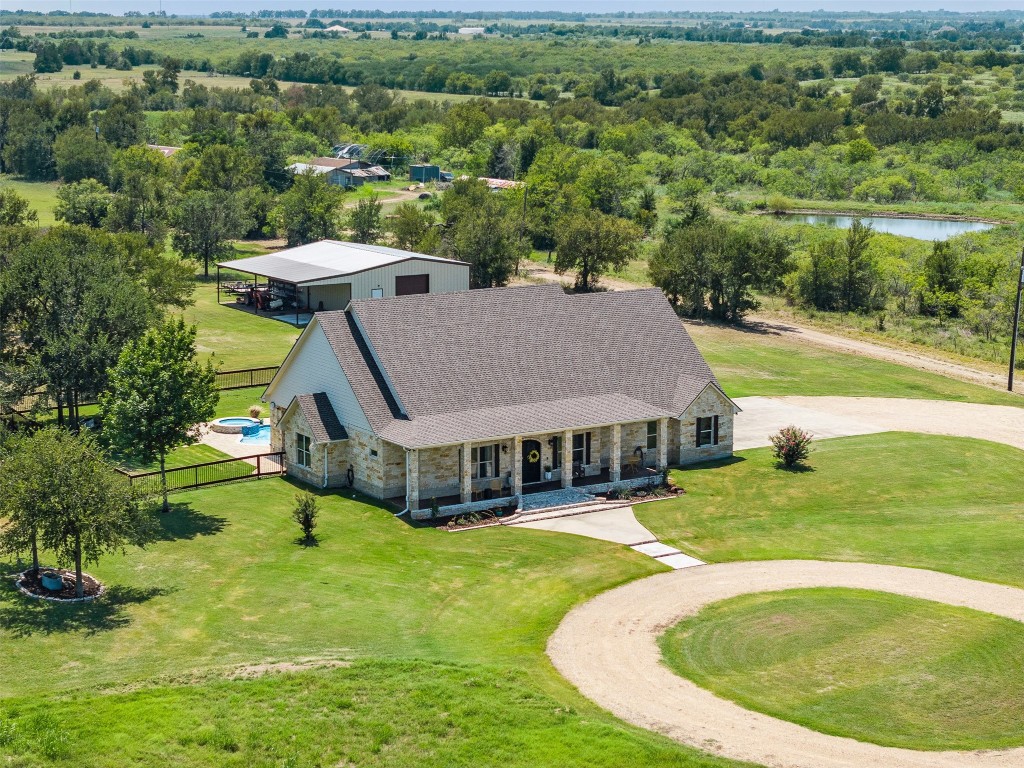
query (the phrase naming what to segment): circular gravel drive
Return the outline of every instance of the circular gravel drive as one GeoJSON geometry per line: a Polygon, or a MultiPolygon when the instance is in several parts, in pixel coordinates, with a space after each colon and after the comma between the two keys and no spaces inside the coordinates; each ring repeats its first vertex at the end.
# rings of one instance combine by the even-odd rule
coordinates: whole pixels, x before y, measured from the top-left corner
{"type": "Polygon", "coordinates": [[[811,587],[847,587],[883,591],[971,608],[1024,622],[1024,590],[982,582],[926,570],[882,565],[812,561],[766,561],[718,564],[660,574],[608,591],[570,612],[549,640],[547,651],[556,668],[586,696],[624,720],[710,753],[778,768],[1021,768],[1024,764],[1024,748],[970,752],[924,752],[875,745],[828,735],[742,708],[672,673],[662,662],[656,638],[669,627],[711,603],[748,593],[811,587]]]}

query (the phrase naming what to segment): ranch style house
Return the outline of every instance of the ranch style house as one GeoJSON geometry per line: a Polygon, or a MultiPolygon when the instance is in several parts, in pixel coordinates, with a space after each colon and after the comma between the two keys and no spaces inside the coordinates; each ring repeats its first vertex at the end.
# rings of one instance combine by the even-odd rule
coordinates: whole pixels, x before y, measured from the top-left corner
{"type": "Polygon", "coordinates": [[[547,285],[354,300],[343,311],[316,312],[262,396],[270,405],[273,450],[285,452],[289,474],[319,487],[351,487],[376,498],[390,500],[417,519],[521,502],[523,494],[576,486],[592,492],[656,481],[669,464],[685,464],[732,455],[734,407],[662,293],[657,289],[570,295],[559,286],[547,285]]]}

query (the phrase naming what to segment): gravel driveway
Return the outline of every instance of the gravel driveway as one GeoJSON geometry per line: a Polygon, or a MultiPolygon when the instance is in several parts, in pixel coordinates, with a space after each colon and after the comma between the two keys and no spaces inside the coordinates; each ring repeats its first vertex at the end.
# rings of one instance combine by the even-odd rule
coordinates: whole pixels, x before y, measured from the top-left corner
{"type": "Polygon", "coordinates": [[[736,451],[769,445],[768,436],[783,427],[792,424],[806,429],[819,438],[838,437],[889,431],[901,431],[980,438],[1024,449],[1024,408],[948,401],[890,398],[820,397],[755,397],[737,398],[736,402],[744,411],[736,416],[734,444],[736,451]]]}
{"type": "Polygon", "coordinates": [[[777,768],[1020,768],[1024,765],[1024,748],[971,752],[921,752],[875,745],[829,735],[745,709],[719,697],[672,673],[662,662],[656,638],[669,627],[708,604],[746,593],[809,587],[846,587],[878,590],[972,608],[1024,622],[1024,590],[977,581],[926,570],[872,564],[811,561],[769,561],[709,565],[657,575],[609,591],[570,612],[549,640],[547,651],[556,668],[585,695],[620,718],[707,752],[777,768]]]}

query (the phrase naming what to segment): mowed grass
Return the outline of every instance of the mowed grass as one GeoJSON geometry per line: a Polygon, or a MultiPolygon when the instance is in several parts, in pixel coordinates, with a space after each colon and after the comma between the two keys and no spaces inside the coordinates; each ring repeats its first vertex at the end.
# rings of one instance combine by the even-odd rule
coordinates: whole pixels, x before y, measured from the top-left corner
{"type": "Polygon", "coordinates": [[[93,604],[57,606],[24,598],[5,580],[0,588],[0,749],[18,755],[18,765],[86,765],[282,766],[293,765],[579,766],[731,766],[621,723],[580,697],[552,668],[543,651],[548,637],[570,607],[616,585],[664,570],[656,561],[611,543],[553,533],[503,528],[456,534],[409,525],[378,506],[334,493],[322,495],[318,546],[302,546],[290,513],[298,487],[282,479],[228,485],[174,496],[175,511],[160,518],[161,540],[87,568],[110,587],[106,597],[93,604]],[[254,680],[231,680],[236,666],[310,659],[352,659],[352,668],[274,675],[254,680]]]}
{"type": "Polygon", "coordinates": [[[890,362],[829,350],[768,334],[717,326],[686,323],[687,329],[726,391],[732,397],[754,396],[819,395],[868,397],[891,397],[963,401],[1024,407],[1024,399],[1019,395],[965,382],[890,362]]]}
{"type": "Polygon", "coordinates": [[[982,580],[1024,587],[1024,504],[1019,491],[1024,465],[1024,452],[999,444],[969,439],[902,433],[880,434],[816,442],[809,461],[812,471],[794,472],[779,469],[768,448],[744,451],[731,461],[710,463],[672,472],[672,478],[688,492],[677,498],[637,506],[636,517],[661,540],[706,561],[814,559],[884,563],[927,568],[982,580]]]}
{"type": "Polygon", "coordinates": [[[56,192],[59,185],[55,182],[31,182],[20,180],[10,175],[0,174],[0,189],[10,189],[27,200],[31,208],[37,212],[39,226],[50,226],[55,223],[53,210],[57,201],[56,192]]]}
{"type": "MultiPolygon", "coordinates": [[[[226,304],[222,306],[217,304],[216,280],[198,280],[193,298],[195,303],[184,312],[185,321],[197,325],[197,350],[201,356],[211,356],[215,367],[221,370],[229,370],[280,365],[300,333],[295,326],[272,319],[265,315],[258,316],[226,304]]],[[[227,303],[228,295],[222,293],[222,299],[227,303]]]]}
{"type": "Polygon", "coordinates": [[[830,734],[893,747],[921,750],[972,750],[1024,745],[1024,624],[973,610],[880,592],[834,588],[750,594],[713,604],[669,630],[659,640],[667,665],[675,671],[723,697],[746,707],[830,734]]]}

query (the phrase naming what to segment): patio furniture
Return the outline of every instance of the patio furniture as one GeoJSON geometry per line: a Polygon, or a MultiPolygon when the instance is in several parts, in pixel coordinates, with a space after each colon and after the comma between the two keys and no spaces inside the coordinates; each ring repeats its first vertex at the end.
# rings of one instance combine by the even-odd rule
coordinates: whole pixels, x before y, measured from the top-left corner
{"type": "Polygon", "coordinates": [[[629,474],[634,475],[638,473],[640,465],[640,457],[634,454],[626,458],[624,465],[624,470],[629,474]]]}

